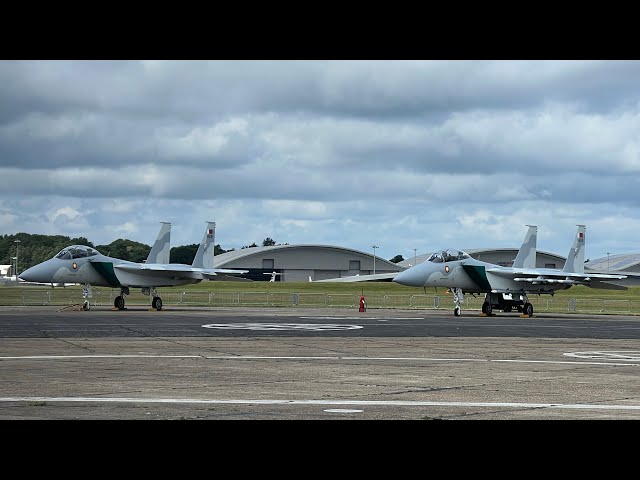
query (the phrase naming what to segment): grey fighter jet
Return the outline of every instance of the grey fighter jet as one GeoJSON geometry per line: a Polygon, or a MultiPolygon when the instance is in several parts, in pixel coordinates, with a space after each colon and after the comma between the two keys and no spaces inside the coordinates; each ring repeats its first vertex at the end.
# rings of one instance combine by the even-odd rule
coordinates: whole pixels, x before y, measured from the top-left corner
{"type": "Polygon", "coordinates": [[[485,300],[482,306],[482,312],[490,316],[495,308],[509,313],[514,308],[528,316],[533,316],[533,307],[528,298],[528,294],[553,294],[557,291],[567,289],[574,285],[584,285],[592,288],[622,290],[627,290],[627,287],[613,283],[624,280],[628,276],[584,271],[585,232],[587,228],[583,225],[578,225],[577,232],[563,269],[535,268],[537,226],[530,226],[522,246],[511,268],[476,260],[466,253],[456,249],[441,250],[432,254],[428,260],[397,274],[392,281],[403,285],[419,287],[445,287],[451,290],[455,304],[454,315],[459,317],[465,292],[473,295],[485,293],[485,300]]]}
{"type": "Polygon", "coordinates": [[[130,294],[130,288],[141,288],[143,295],[151,295],[151,306],[158,311],[162,309],[162,301],[156,289],[158,287],[194,284],[206,279],[212,279],[218,274],[244,274],[249,270],[240,270],[213,268],[214,252],[215,222],[208,222],[206,231],[200,244],[192,265],[168,263],[169,255],[170,224],[164,223],[145,263],[132,262],[104,255],[93,248],[82,245],[72,245],[61,250],[55,257],[32,267],[21,273],[20,278],[28,282],[55,283],[83,283],[83,310],[90,310],[91,286],[120,287],[120,294],[114,299],[114,307],[123,311],[125,304],[124,296],[130,294]]]}

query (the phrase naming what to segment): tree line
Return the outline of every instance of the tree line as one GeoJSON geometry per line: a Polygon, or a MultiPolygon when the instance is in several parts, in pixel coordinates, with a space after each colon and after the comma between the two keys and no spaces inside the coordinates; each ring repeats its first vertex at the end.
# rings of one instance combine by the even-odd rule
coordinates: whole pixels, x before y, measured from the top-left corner
{"type": "MultiPolygon", "coordinates": [[[[22,272],[28,268],[51,258],[64,248],[70,245],[84,245],[94,248],[103,254],[113,257],[134,262],[141,263],[145,261],[151,249],[151,246],[138,242],[126,239],[118,239],[106,245],[95,245],[85,237],[71,237],[60,235],[46,235],[22,233],[0,236],[0,264],[9,265],[15,265],[16,247],[18,251],[18,270],[22,272]]],[[[170,248],[170,262],[191,265],[200,244],[191,244],[170,248]]],[[[217,243],[214,247],[214,254],[217,255],[231,251],[236,249],[225,250],[217,243]]],[[[268,237],[262,241],[262,246],[280,245],[268,237]]],[[[396,255],[390,262],[397,263],[404,260],[401,255],[396,255]]],[[[255,242],[250,245],[241,247],[242,249],[256,247],[255,242]]]]}

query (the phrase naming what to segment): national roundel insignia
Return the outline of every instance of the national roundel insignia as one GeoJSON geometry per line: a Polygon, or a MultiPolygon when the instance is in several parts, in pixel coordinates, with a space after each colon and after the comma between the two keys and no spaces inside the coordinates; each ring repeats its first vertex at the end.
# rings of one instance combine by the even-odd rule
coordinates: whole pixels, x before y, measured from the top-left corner
{"type": "Polygon", "coordinates": [[[449,273],[450,269],[448,265],[446,265],[445,268],[445,272],[448,273],[449,273]]]}
{"type": "Polygon", "coordinates": [[[74,262],[73,261],[72,266],[74,270],[77,269],[78,266],[76,262],[74,262]]]}

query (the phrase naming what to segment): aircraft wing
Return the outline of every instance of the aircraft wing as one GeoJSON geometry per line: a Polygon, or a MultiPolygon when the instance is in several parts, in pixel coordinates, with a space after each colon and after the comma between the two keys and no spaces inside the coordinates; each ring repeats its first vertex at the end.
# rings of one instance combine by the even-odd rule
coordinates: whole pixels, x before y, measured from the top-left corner
{"type": "Polygon", "coordinates": [[[154,277],[192,278],[209,279],[215,276],[219,273],[224,274],[241,274],[248,273],[248,270],[242,270],[215,268],[211,269],[200,268],[196,268],[183,264],[134,264],[124,263],[114,265],[114,268],[127,272],[154,277]]]}
{"type": "MultiPolygon", "coordinates": [[[[204,279],[212,280],[219,274],[222,276],[226,276],[229,274],[243,274],[248,273],[248,270],[224,269],[219,268],[209,269],[193,268],[193,270],[198,271],[202,275],[204,279]]],[[[216,280],[220,279],[215,278],[216,280]]]]}
{"type": "Polygon", "coordinates": [[[509,278],[517,282],[529,283],[535,285],[555,284],[584,285],[595,288],[610,289],[620,289],[618,285],[610,282],[620,282],[627,278],[627,276],[617,274],[589,272],[584,273],[566,272],[561,270],[549,269],[527,269],[497,268],[488,268],[486,272],[496,275],[509,278]]]}
{"type": "MultiPolygon", "coordinates": [[[[612,282],[621,285],[626,285],[635,286],[640,285],[640,273],[636,272],[628,272],[626,271],[617,276],[622,278],[620,278],[613,280],[609,280],[612,282]]],[[[598,272],[593,274],[599,277],[602,272],[598,272]]],[[[608,271],[606,274],[611,275],[608,271]]],[[[591,275],[591,272],[588,273],[591,275]]]]}
{"type": "Polygon", "coordinates": [[[338,282],[342,283],[359,282],[382,281],[390,281],[400,272],[391,272],[391,273],[360,275],[344,277],[340,277],[318,280],[313,281],[315,282],[338,282]]]}

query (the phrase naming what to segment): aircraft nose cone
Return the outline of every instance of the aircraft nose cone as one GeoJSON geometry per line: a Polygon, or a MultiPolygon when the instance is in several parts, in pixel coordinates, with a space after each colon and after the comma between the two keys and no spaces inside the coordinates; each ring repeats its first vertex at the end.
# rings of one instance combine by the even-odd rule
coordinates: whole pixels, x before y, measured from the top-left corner
{"type": "Polygon", "coordinates": [[[408,286],[422,286],[423,284],[420,277],[415,270],[411,268],[399,273],[393,278],[393,282],[408,286]]]}
{"type": "Polygon", "coordinates": [[[19,278],[26,282],[30,282],[47,283],[51,281],[44,268],[43,269],[40,265],[36,265],[27,269],[19,275],[19,278]]]}
{"type": "Polygon", "coordinates": [[[19,279],[30,282],[35,281],[33,278],[34,271],[34,267],[30,267],[19,275],[19,279]]]}

